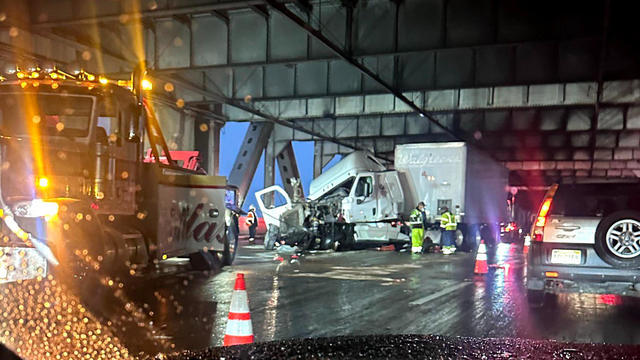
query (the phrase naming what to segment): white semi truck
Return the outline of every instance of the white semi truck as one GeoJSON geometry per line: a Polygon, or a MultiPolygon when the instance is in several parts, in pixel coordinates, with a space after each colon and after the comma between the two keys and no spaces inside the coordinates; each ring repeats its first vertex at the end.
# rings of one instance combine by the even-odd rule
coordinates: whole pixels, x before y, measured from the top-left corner
{"type": "Polygon", "coordinates": [[[446,205],[459,219],[457,245],[470,249],[475,246],[476,238],[481,229],[485,229],[483,236],[495,238],[499,224],[507,218],[507,192],[508,170],[487,155],[461,142],[447,142],[398,145],[395,150],[393,171],[388,169],[370,153],[359,151],[353,152],[311,182],[309,195],[306,200],[295,196],[292,200],[280,186],[272,186],[255,193],[268,229],[264,245],[268,249],[279,243],[297,243],[306,248],[324,248],[346,249],[363,242],[389,243],[400,246],[409,241],[410,230],[405,221],[413,208],[422,200],[426,205],[427,225],[426,234],[436,243],[440,242],[439,220],[441,211],[446,205]],[[265,207],[265,197],[277,195],[283,200],[274,206],[265,207]]]}

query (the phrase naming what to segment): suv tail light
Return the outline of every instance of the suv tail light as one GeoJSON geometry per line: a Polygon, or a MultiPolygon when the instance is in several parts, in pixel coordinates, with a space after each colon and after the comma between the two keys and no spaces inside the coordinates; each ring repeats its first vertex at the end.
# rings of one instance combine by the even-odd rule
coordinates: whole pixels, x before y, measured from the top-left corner
{"type": "Polygon", "coordinates": [[[546,218],[552,202],[552,198],[546,198],[541,207],[539,211],[535,227],[544,227],[546,223],[546,218]]]}
{"type": "Polygon", "coordinates": [[[544,227],[547,221],[547,217],[552,204],[553,198],[557,190],[558,186],[557,184],[553,184],[549,189],[546,194],[543,202],[539,210],[538,215],[534,224],[532,231],[532,240],[537,242],[543,241],[543,237],[544,227]]]}

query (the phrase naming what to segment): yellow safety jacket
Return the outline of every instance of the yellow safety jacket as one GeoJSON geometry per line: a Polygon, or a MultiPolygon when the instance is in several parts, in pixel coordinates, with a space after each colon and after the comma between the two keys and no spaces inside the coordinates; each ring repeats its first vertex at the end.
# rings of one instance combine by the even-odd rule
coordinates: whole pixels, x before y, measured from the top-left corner
{"type": "Polygon", "coordinates": [[[455,230],[457,229],[457,225],[455,216],[449,211],[447,211],[441,215],[441,219],[440,226],[445,230],[455,230]]]}
{"type": "Polygon", "coordinates": [[[410,216],[410,220],[409,222],[411,226],[411,228],[423,228],[422,214],[420,210],[416,208],[411,212],[410,216]]]}

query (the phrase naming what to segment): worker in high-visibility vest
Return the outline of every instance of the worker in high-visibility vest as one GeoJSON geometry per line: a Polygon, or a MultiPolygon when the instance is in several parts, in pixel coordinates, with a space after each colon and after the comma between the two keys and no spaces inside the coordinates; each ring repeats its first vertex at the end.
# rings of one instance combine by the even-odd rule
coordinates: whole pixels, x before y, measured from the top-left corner
{"type": "Polygon", "coordinates": [[[257,221],[256,210],[254,205],[250,205],[248,214],[247,215],[246,220],[245,222],[248,227],[249,231],[249,244],[253,244],[255,240],[255,236],[257,225],[257,221]]]}
{"type": "Polygon", "coordinates": [[[424,209],[425,205],[423,202],[419,202],[417,206],[410,214],[409,222],[411,227],[411,235],[412,245],[411,252],[415,254],[416,253],[421,253],[422,251],[424,232],[424,209]]]}
{"type": "Polygon", "coordinates": [[[456,249],[455,244],[455,235],[457,227],[456,217],[449,211],[448,207],[444,206],[442,210],[440,225],[442,232],[442,239],[441,243],[442,247],[442,254],[449,255],[455,253],[456,249]]]}

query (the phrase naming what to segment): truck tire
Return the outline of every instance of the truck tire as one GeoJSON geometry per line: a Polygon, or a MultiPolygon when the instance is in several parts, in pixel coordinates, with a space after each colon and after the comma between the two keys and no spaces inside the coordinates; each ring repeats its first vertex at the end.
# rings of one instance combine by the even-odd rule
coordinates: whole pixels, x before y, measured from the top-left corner
{"type": "Polygon", "coordinates": [[[457,229],[455,232],[455,246],[460,249],[463,250],[464,250],[467,248],[463,245],[465,245],[465,236],[461,229],[457,229]]]}
{"type": "Polygon", "coordinates": [[[320,243],[319,245],[319,249],[322,250],[328,250],[333,248],[334,238],[333,240],[330,236],[326,236],[328,237],[323,238],[320,243]]]}
{"type": "Polygon", "coordinates": [[[222,266],[231,266],[235,258],[238,248],[239,236],[235,230],[235,226],[231,225],[233,226],[228,227],[225,232],[225,236],[224,249],[222,253],[222,266]]]}
{"type": "Polygon", "coordinates": [[[474,229],[475,229],[472,225],[464,224],[459,224],[456,233],[455,240],[455,244],[458,250],[463,251],[472,251],[476,248],[475,243],[475,234],[474,229]]]}
{"type": "Polygon", "coordinates": [[[270,225],[264,239],[264,246],[265,250],[273,250],[275,247],[275,243],[279,236],[279,229],[278,227],[274,225],[270,225]]]}
{"type": "Polygon", "coordinates": [[[635,238],[633,233],[640,232],[640,212],[627,210],[612,213],[604,218],[599,224],[596,230],[595,241],[594,247],[596,252],[604,261],[617,268],[632,269],[640,268],[640,250],[634,249],[640,242],[640,238],[635,238]]]}
{"type": "Polygon", "coordinates": [[[336,251],[344,251],[351,250],[353,247],[355,243],[355,237],[357,236],[355,232],[350,231],[350,229],[345,227],[344,232],[344,237],[343,237],[335,242],[335,247],[336,251]]]}

